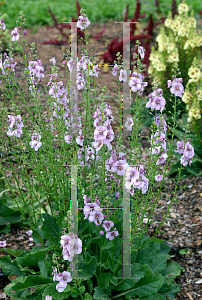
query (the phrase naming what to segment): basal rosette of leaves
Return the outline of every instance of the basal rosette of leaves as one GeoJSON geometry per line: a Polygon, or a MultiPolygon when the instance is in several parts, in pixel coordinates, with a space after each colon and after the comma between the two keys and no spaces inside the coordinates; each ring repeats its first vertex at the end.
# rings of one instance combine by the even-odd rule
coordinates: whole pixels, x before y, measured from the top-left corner
{"type": "MultiPolygon", "coordinates": [[[[197,34],[196,29],[197,20],[193,17],[194,11],[189,14],[189,8],[185,1],[181,2],[178,7],[178,15],[175,15],[174,19],[172,19],[171,12],[169,12],[168,16],[156,39],[157,45],[157,50],[153,46],[151,50],[150,59],[150,64],[148,72],[153,79],[158,81],[163,88],[164,94],[167,98],[169,95],[165,88],[168,80],[172,77],[172,71],[174,64],[178,63],[179,67],[179,74],[183,81],[185,87],[189,79],[188,71],[193,63],[194,57],[201,56],[201,52],[202,40],[201,29],[197,34]]],[[[167,101],[166,114],[170,111],[173,113],[173,104],[171,101],[167,101]]],[[[185,106],[183,102],[182,102],[178,109],[185,110],[185,106]]]]}
{"type": "MultiPolygon", "coordinates": [[[[112,76],[118,76],[120,117],[120,135],[117,149],[113,149],[111,144],[115,135],[111,126],[113,117],[103,89],[101,95],[96,94],[96,85],[93,94],[89,93],[94,84],[93,76],[99,77],[99,65],[92,65],[87,51],[77,63],[77,88],[83,92],[83,105],[85,112],[84,116],[80,113],[75,124],[70,121],[74,111],[80,111],[76,105],[71,106],[70,90],[74,90],[69,79],[66,86],[60,79],[55,57],[51,59],[53,64],[49,81],[44,88],[47,94],[47,112],[43,112],[37,91],[39,82],[43,84],[44,68],[41,61],[37,59],[34,44],[30,45],[35,59],[28,61],[23,49],[22,38],[17,25],[11,33],[13,41],[21,44],[25,67],[24,72],[27,76],[27,84],[28,100],[16,83],[15,87],[22,103],[31,105],[26,107],[28,111],[28,119],[23,115],[21,107],[16,106],[13,87],[9,94],[6,89],[2,92],[5,98],[4,103],[9,99],[10,111],[2,106],[1,124],[5,125],[0,132],[5,132],[3,151],[14,150],[15,156],[19,158],[17,147],[21,149],[20,166],[14,165],[8,155],[8,161],[0,162],[6,186],[12,196],[14,210],[21,212],[21,220],[29,222],[28,232],[29,240],[35,242],[36,246],[31,250],[18,250],[6,248],[6,241],[1,241],[0,248],[17,258],[11,260],[9,256],[0,257],[0,267],[11,282],[4,290],[13,299],[45,300],[56,299],[125,299],[133,298],[148,300],[174,298],[181,287],[173,283],[174,278],[180,275],[182,268],[170,259],[169,253],[170,247],[166,243],[155,238],[168,214],[177,190],[181,172],[187,165],[191,165],[194,154],[194,148],[185,137],[174,145],[173,140],[176,127],[176,108],[179,102],[177,98],[183,90],[182,79],[173,74],[174,79],[167,82],[174,101],[174,110],[171,140],[168,139],[166,116],[163,114],[166,104],[162,89],[155,87],[146,105],[153,118],[152,133],[150,140],[149,158],[145,165],[140,154],[139,131],[141,124],[142,105],[141,98],[146,83],[141,72],[141,62],[144,58],[145,50],[137,44],[138,50],[138,63],[129,81],[127,81],[127,73],[121,65],[114,65],[112,76]],[[173,145],[180,157],[180,169],[177,183],[163,219],[152,238],[145,236],[148,226],[153,222],[152,217],[161,195],[162,187],[168,171],[168,167],[173,153],[173,145]],[[131,278],[116,279],[122,276],[122,233],[124,229],[123,221],[124,189],[129,193],[131,201],[131,239],[128,243],[131,247],[131,278]],[[124,125],[133,137],[129,149],[123,149],[122,128],[122,114],[121,83],[127,83],[136,99],[132,112],[134,118],[128,117],[124,125]],[[73,195],[74,177],[70,171],[72,165],[78,166],[78,173],[74,176],[78,179],[77,190],[77,211],[78,234],[73,232],[73,195]],[[9,179],[6,175],[5,168],[11,171],[14,180],[9,179]],[[74,275],[77,268],[74,259],[78,259],[78,278],[74,275]],[[129,154],[129,162],[124,158],[127,150],[129,154]],[[108,210],[118,207],[112,212],[108,210]],[[96,105],[89,107],[95,101],[96,105]],[[23,152],[24,146],[28,152],[23,152]],[[152,191],[157,187],[157,192],[152,191]]],[[[5,61],[1,64],[2,82],[15,81],[14,77],[17,64],[12,56],[5,55],[5,61]]],[[[87,35],[85,29],[91,23],[83,13],[76,25],[84,31],[87,46],[87,35]]],[[[73,69],[73,58],[62,63],[69,75],[73,69]]],[[[23,26],[23,11],[20,15],[21,20],[20,27],[23,26]]],[[[5,210],[8,203],[3,201],[5,210]]]]}

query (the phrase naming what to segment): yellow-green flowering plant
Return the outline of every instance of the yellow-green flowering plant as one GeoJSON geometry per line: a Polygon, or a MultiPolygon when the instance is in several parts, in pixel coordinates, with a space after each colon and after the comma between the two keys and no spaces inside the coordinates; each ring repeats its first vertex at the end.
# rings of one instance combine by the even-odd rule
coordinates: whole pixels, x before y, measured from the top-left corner
{"type": "Polygon", "coordinates": [[[188,113],[188,117],[187,119],[188,123],[190,123],[192,131],[198,136],[202,139],[201,128],[202,124],[201,123],[202,101],[202,66],[201,59],[194,58],[193,62],[191,66],[188,71],[189,80],[185,88],[185,92],[182,98],[182,100],[186,105],[186,109],[188,113]]]}
{"type": "MultiPolygon", "coordinates": [[[[189,7],[184,0],[178,5],[178,15],[175,15],[173,20],[171,16],[171,12],[169,12],[168,16],[156,39],[158,46],[157,50],[152,46],[150,57],[150,65],[148,70],[148,74],[154,79],[158,81],[165,90],[164,95],[168,96],[165,88],[168,80],[171,76],[173,67],[177,63],[179,67],[180,77],[182,78],[184,87],[188,83],[189,77],[188,72],[193,62],[194,57],[198,57],[198,55],[201,55],[200,48],[202,45],[202,38],[201,31],[196,32],[196,25],[197,23],[194,17],[194,11],[192,10],[189,16],[189,7]]],[[[172,103],[167,102],[168,106],[168,110],[172,111],[172,103]]],[[[185,105],[182,104],[179,108],[185,110],[185,105]]]]}

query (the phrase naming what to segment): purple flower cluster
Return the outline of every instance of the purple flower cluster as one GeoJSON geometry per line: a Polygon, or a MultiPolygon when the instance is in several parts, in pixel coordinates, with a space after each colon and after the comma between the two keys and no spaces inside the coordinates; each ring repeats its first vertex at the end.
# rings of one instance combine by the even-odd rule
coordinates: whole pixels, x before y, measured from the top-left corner
{"type": "Polygon", "coordinates": [[[155,90],[150,94],[149,95],[149,100],[146,104],[146,107],[149,108],[157,110],[160,110],[162,114],[162,112],[166,104],[165,98],[163,97],[163,93],[162,88],[161,90],[160,88],[155,90]]]}
{"type": "Polygon", "coordinates": [[[182,78],[175,78],[175,76],[173,76],[174,80],[173,81],[169,80],[167,81],[167,85],[169,89],[170,87],[170,92],[176,96],[177,98],[177,96],[181,98],[182,98],[182,94],[184,93],[184,88],[182,84],[182,78]]]}
{"type": "Polygon", "coordinates": [[[42,143],[40,142],[41,138],[41,135],[37,133],[37,134],[31,137],[31,140],[30,145],[32,149],[33,147],[35,151],[38,151],[38,148],[41,147],[42,143]]]}
{"type": "Polygon", "coordinates": [[[128,189],[130,189],[131,194],[134,195],[134,188],[140,189],[142,190],[142,194],[144,194],[146,193],[148,189],[148,185],[149,181],[145,176],[146,173],[143,166],[141,165],[137,165],[133,167],[128,167],[126,171],[126,182],[125,187],[128,189]],[[133,187],[133,189],[131,189],[131,184],[133,187]]]}
{"type": "Polygon", "coordinates": [[[85,29],[91,24],[88,18],[82,14],[83,15],[79,16],[77,23],[77,28],[84,29],[85,29]]]}
{"type": "MultiPolygon", "coordinates": [[[[82,242],[78,237],[78,236],[73,234],[73,233],[68,234],[70,235],[63,235],[62,234],[60,243],[63,250],[62,252],[64,260],[68,260],[70,262],[73,260],[74,254],[79,255],[82,251],[82,242]]],[[[71,273],[66,271],[64,271],[61,273],[57,274],[57,268],[53,268],[53,274],[52,272],[53,277],[53,281],[59,281],[59,282],[56,286],[56,290],[60,293],[64,291],[67,286],[67,283],[72,281],[71,273]]]]}
{"type": "Polygon", "coordinates": [[[142,95],[144,90],[144,86],[145,88],[148,84],[147,82],[143,82],[143,81],[145,77],[139,73],[135,72],[134,73],[133,71],[132,76],[128,84],[133,92],[137,92],[138,90],[138,95],[142,95]]]}
{"type": "Polygon", "coordinates": [[[4,52],[4,57],[5,59],[3,65],[2,62],[2,57],[1,55],[0,64],[0,69],[2,69],[2,74],[5,75],[6,75],[5,70],[10,71],[7,73],[11,74],[9,73],[11,72],[15,73],[16,69],[17,61],[16,63],[12,57],[8,57],[6,52],[5,54],[4,52]]]}
{"type": "MultiPolygon", "coordinates": [[[[157,115],[154,123],[157,128],[157,130],[155,134],[153,135],[151,135],[151,144],[155,146],[155,148],[151,150],[153,155],[159,155],[160,153],[160,156],[156,163],[156,165],[163,165],[165,164],[168,157],[167,153],[166,144],[166,132],[168,128],[168,126],[164,118],[165,117],[161,115],[157,115]],[[161,153],[161,149],[163,150],[161,153]]],[[[155,176],[155,180],[158,181],[162,181],[163,177],[162,175],[158,174],[155,176]]]]}
{"type": "Polygon", "coordinates": [[[82,242],[77,236],[76,234],[75,237],[73,233],[70,233],[70,235],[65,235],[61,236],[61,240],[60,242],[63,248],[63,252],[62,252],[64,261],[65,260],[67,260],[70,262],[73,260],[74,254],[80,254],[82,251],[82,242]]]}
{"type": "Polygon", "coordinates": [[[17,115],[16,117],[11,115],[8,115],[9,121],[7,122],[11,125],[9,125],[9,129],[7,133],[7,135],[11,137],[13,136],[20,137],[22,133],[22,127],[24,127],[24,126],[21,120],[21,115],[17,115]],[[16,125],[17,129],[16,129],[12,131],[10,130],[13,129],[14,125],[16,125]]]}
{"type": "MultiPolygon", "coordinates": [[[[91,61],[85,56],[82,56],[78,63],[77,64],[77,80],[76,82],[78,90],[80,90],[84,88],[86,89],[87,80],[88,74],[88,65],[89,67],[89,76],[96,76],[98,79],[98,75],[100,70],[98,64],[97,65],[93,65],[91,61]]],[[[68,68],[70,73],[72,73],[74,64],[73,62],[73,58],[72,58],[68,61],[67,66],[68,68]]],[[[89,83],[89,87],[90,89],[90,85],[89,83]]]]}
{"type": "Polygon", "coordinates": [[[113,150],[111,155],[109,159],[108,158],[105,164],[105,167],[107,171],[116,172],[117,175],[119,176],[123,176],[125,172],[125,171],[129,166],[129,165],[124,157],[125,153],[121,152],[118,154],[117,155],[115,150],[113,150]]]}
{"type": "Polygon", "coordinates": [[[4,23],[4,22],[3,18],[0,22],[0,29],[1,27],[4,31],[6,28],[6,27],[4,23]]]}
{"type": "Polygon", "coordinates": [[[72,281],[71,273],[66,271],[61,272],[63,273],[58,273],[57,275],[57,268],[53,268],[53,274],[52,272],[53,278],[54,283],[55,281],[59,281],[59,282],[56,286],[56,290],[61,293],[64,291],[67,286],[67,283],[72,281]]]}
{"type": "MultiPolygon", "coordinates": [[[[114,225],[115,224],[111,221],[103,220],[106,216],[105,216],[102,214],[102,210],[99,205],[100,205],[98,198],[96,202],[88,203],[87,201],[91,201],[91,198],[88,198],[88,200],[86,195],[83,196],[85,207],[84,205],[84,210],[83,212],[85,216],[84,219],[86,219],[88,218],[90,222],[93,222],[97,225],[101,225],[102,221],[103,221],[103,224],[102,226],[105,230],[107,232],[106,234],[106,238],[110,240],[113,240],[115,236],[118,236],[118,231],[116,231],[116,227],[113,231],[109,232],[114,225]]],[[[104,231],[100,231],[100,235],[104,235],[104,231]]]]}
{"type": "Polygon", "coordinates": [[[18,27],[15,27],[14,30],[11,31],[12,41],[18,41],[20,37],[20,35],[18,31],[18,27]]]}
{"type": "Polygon", "coordinates": [[[177,143],[177,150],[174,150],[175,152],[179,154],[183,154],[183,155],[180,160],[180,163],[184,166],[188,165],[188,163],[190,167],[192,161],[191,159],[193,158],[194,154],[194,148],[188,141],[185,145],[183,140],[182,142],[178,141],[177,143]]]}
{"type": "Polygon", "coordinates": [[[92,143],[93,147],[97,150],[95,151],[98,152],[104,144],[107,145],[108,149],[111,150],[112,150],[112,146],[110,143],[114,138],[114,133],[112,128],[110,124],[111,122],[112,120],[113,122],[112,112],[110,108],[110,104],[106,104],[105,108],[103,110],[103,118],[105,119],[102,119],[102,112],[99,108],[99,104],[97,107],[97,108],[96,112],[93,114],[94,122],[94,126],[96,127],[94,132],[94,136],[95,142],[92,143]]]}
{"type": "Polygon", "coordinates": [[[34,85],[33,86],[31,85],[29,86],[29,90],[30,90],[33,96],[34,96],[34,92],[36,92],[35,88],[39,82],[35,80],[35,75],[38,79],[43,78],[44,78],[44,69],[42,65],[41,60],[36,59],[38,60],[34,61],[30,61],[28,66],[29,72],[31,79],[30,83],[34,85]]]}

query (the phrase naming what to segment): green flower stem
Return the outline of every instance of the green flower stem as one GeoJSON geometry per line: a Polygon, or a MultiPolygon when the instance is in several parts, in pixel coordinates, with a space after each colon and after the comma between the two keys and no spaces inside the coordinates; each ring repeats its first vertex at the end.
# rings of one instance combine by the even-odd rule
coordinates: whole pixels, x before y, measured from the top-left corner
{"type": "Polygon", "coordinates": [[[120,112],[120,135],[121,137],[122,129],[122,104],[120,90],[120,81],[117,81],[119,86],[119,98],[120,112]]]}
{"type": "Polygon", "coordinates": [[[102,187],[102,191],[103,201],[104,203],[105,195],[105,172],[106,174],[105,169],[105,146],[103,143],[102,150],[102,158],[103,164],[102,162],[103,170],[103,174],[102,187]]]}
{"type": "Polygon", "coordinates": [[[154,238],[158,233],[164,223],[165,220],[168,214],[172,204],[175,197],[176,191],[177,191],[178,185],[180,178],[182,167],[182,165],[181,165],[178,178],[177,185],[176,183],[174,194],[173,192],[173,197],[170,203],[167,211],[165,216],[163,220],[160,224],[157,231],[155,233],[153,237],[145,244],[138,249],[140,249],[144,247],[154,239],[154,238]]]}
{"type": "MultiPolygon", "coordinates": [[[[158,201],[162,186],[163,185],[165,172],[167,168],[170,158],[172,149],[172,144],[174,136],[176,124],[175,119],[176,121],[176,95],[175,97],[175,101],[174,112],[174,116],[173,118],[174,120],[172,134],[171,142],[168,154],[167,164],[165,165],[164,170],[163,180],[161,182],[160,188],[158,192],[158,194],[156,198],[156,200],[154,204],[148,220],[149,221],[155,208],[157,201],[158,201]]],[[[148,226],[149,222],[147,222],[144,232],[145,233],[148,226]]],[[[141,241],[143,237],[143,234],[138,244],[138,249],[141,242],[141,241]]],[[[152,146],[153,144],[153,139],[152,141],[152,146]]],[[[168,209],[167,214],[169,211],[168,209]]],[[[179,181],[180,177],[178,180],[179,181]]],[[[182,165],[181,166],[182,168],[182,165]]],[[[181,171],[180,172],[181,174],[181,171]]],[[[173,198],[174,200],[174,197],[173,198]]],[[[151,242],[151,239],[150,240],[151,242]]]]}

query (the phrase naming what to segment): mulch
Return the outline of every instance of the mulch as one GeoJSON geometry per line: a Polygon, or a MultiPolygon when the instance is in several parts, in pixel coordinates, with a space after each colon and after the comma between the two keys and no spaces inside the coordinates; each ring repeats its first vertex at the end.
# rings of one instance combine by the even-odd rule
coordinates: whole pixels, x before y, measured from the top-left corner
{"type": "MultiPolygon", "coordinates": [[[[172,255],[171,260],[178,262],[186,271],[174,280],[175,283],[180,284],[181,290],[175,299],[190,299],[188,300],[202,299],[201,285],[202,283],[202,187],[202,177],[190,177],[181,180],[179,185],[182,189],[177,191],[176,195],[178,203],[175,201],[172,205],[169,213],[164,224],[156,237],[163,239],[172,246],[170,254],[172,255]],[[190,254],[183,255],[179,254],[179,249],[185,249],[186,247],[190,254]]],[[[44,82],[48,82],[51,64],[48,60],[55,56],[57,60],[57,66],[60,67],[63,60],[63,51],[62,46],[46,45],[40,44],[46,40],[58,38],[58,30],[54,28],[47,31],[48,26],[44,25],[34,34],[31,29],[28,29],[26,39],[29,45],[34,41],[36,42],[37,54],[37,58],[41,59],[45,70],[45,75],[44,82]]],[[[122,39],[122,26],[113,22],[108,22],[104,24],[92,24],[89,31],[91,43],[88,49],[93,49],[91,56],[102,51],[106,51],[108,41],[118,36],[122,39]],[[97,41],[92,38],[103,29],[104,25],[106,30],[102,37],[97,41]]],[[[25,228],[12,226],[12,232],[8,234],[0,234],[0,241],[7,240],[7,248],[20,249],[31,249],[36,245],[30,242],[25,228]]],[[[153,217],[154,222],[150,225],[147,234],[152,236],[161,223],[163,216],[162,209],[165,213],[170,200],[170,196],[174,190],[174,182],[169,178],[164,185],[165,189],[158,203],[159,207],[155,211],[155,217],[153,217]]],[[[108,88],[108,101],[111,105],[112,112],[113,116],[116,115],[117,105],[114,101],[116,94],[112,88],[118,88],[117,83],[112,81],[111,70],[109,74],[102,72],[98,81],[100,91],[105,84],[108,88]]],[[[145,139],[142,139],[142,152],[141,154],[143,158],[147,156],[146,148],[149,147],[145,139]]],[[[22,77],[22,67],[18,63],[16,75],[21,78],[20,85],[26,83],[22,77]]],[[[3,292],[3,287],[9,283],[9,280],[4,281],[0,279],[0,292],[3,292]]],[[[45,93],[41,90],[42,97],[40,101],[46,105],[45,93]]],[[[145,97],[152,91],[148,87],[144,93],[145,97]]],[[[127,148],[129,143],[125,136],[124,144],[127,148]]],[[[65,76],[64,69],[60,68],[61,72],[60,74],[65,76]]],[[[79,41],[79,48],[84,45],[82,41],[79,41]]],[[[117,122],[112,122],[113,131],[117,122]]],[[[15,60],[19,62],[21,59],[15,56],[15,60]]],[[[29,52],[29,47],[26,47],[24,51],[29,52]]],[[[7,255],[2,250],[1,256],[7,255]]],[[[65,83],[64,79],[61,80],[65,83]]]]}

